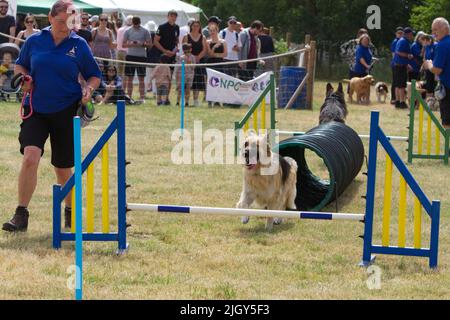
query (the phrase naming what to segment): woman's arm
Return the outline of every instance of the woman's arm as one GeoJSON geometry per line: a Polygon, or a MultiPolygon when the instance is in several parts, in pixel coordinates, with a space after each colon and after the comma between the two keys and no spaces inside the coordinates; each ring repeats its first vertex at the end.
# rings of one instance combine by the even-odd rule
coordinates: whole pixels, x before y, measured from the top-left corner
{"type": "Polygon", "coordinates": [[[225,41],[225,40],[220,41],[222,42],[223,46],[223,53],[221,53],[219,54],[219,58],[224,58],[228,55],[227,44],[225,41]]]}
{"type": "Polygon", "coordinates": [[[108,29],[107,28],[109,35],[109,45],[110,49],[116,49],[117,47],[117,43],[114,42],[114,36],[112,30],[108,29]]]}
{"type": "Polygon", "coordinates": [[[23,29],[22,31],[19,32],[17,36],[17,39],[15,39],[14,44],[18,45],[18,46],[23,42],[19,39],[22,39],[22,37],[24,33],[23,29]]]}

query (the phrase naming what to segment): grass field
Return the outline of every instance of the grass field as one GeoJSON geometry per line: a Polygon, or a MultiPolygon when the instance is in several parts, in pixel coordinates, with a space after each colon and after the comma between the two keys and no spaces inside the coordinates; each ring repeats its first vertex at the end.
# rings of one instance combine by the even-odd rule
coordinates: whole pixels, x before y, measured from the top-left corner
{"type": "MultiPolygon", "coordinates": [[[[128,231],[129,253],[119,257],[115,255],[116,244],[84,243],[84,296],[88,299],[416,299],[450,299],[449,209],[450,169],[439,160],[416,161],[409,168],[431,199],[442,199],[441,214],[439,270],[430,272],[427,259],[393,256],[377,256],[376,265],[381,268],[381,290],[369,290],[366,284],[369,275],[364,268],[357,267],[362,255],[363,224],[358,222],[322,221],[288,221],[270,233],[264,231],[264,219],[252,219],[248,225],[242,225],[237,218],[223,217],[160,215],[145,213],[130,213],[128,219],[132,226],[128,231]]],[[[157,108],[150,98],[145,105],[127,107],[127,159],[133,163],[127,168],[128,197],[129,202],[159,203],[207,206],[234,207],[239,197],[242,181],[242,168],[238,165],[173,165],[170,156],[175,142],[171,141],[172,132],[179,127],[179,110],[174,107],[157,108]]],[[[29,209],[31,213],[29,229],[26,234],[11,235],[0,232],[0,299],[73,299],[73,291],[67,288],[68,267],[74,263],[74,245],[66,242],[60,251],[53,250],[51,239],[52,185],[55,179],[50,164],[49,143],[40,166],[38,187],[29,209]]],[[[17,137],[19,130],[18,104],[2,103],[0,118],[0,222],[5,222],[10,218],[16,205],[17,179],[21,161],[17,137]]],[[[408,111],[396,110],[391,106],[373,104],[369,107],[351,105],[347,123],[361,134],[368,134],[371,109],[381,110],[381,127],[387,134],[407,136],[408,111]]],[[[186,109],[187,128],[192,128],[194,120],[202,120],[203,128],[229,129],[245,113],[244,109],[209,108],[203,107],[186,109]]],[[[278,129],[305,131],[317,125],[320,106],[324,98],[325,82],[316,82],[314,111],[277,111],[278,129]]],[[[340,199],[341,212],[364,213],[366,177],[361,173],[340,199]]],[[[115,114],[115,106],[102,106],[97,109],[102,118],[83,131],[84,155],[88,151],[115,114]]],[[[383,197],[384,153],[379,154],[374,241],[380,243],[380,221],[383,197]]],[[[398,174],[394,178],[391,241],[396,244],[396,222],[398,209],[398,174]]],[[[412,222],[413,200],[409,191],[407,237],[408,245],[412,245],[412,222]]],[[[111,175],[111,213],[115,212],[116,179],[111,175]]],[[[96,175],[96,211],[100,213],[100,169],[96,175]]],[[[424,212],[423,236],[425,245],[429,238],[429,222],[424,212]]],[[[406,158],[406,142],[393,142],[404,160],[406,158]]],[[[311,166],[320,171],[320,161],[311,156],[311,166]]],[[[96,231],[100,230],[100,214],[96,218],[96,231]]],[[[111,149],[113,164],[115,155],[113,141],[111,149]]],[[[330,204],[328,210],[334,211],[334,204],[330,204]]],[[[364,141],[367,153],[368,142],[364,141]]]]}

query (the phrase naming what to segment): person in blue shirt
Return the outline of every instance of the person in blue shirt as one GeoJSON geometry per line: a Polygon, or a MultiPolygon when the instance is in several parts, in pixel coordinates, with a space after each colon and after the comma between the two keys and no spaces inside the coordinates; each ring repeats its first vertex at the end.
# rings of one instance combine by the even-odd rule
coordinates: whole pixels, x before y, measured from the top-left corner
{"type": "Polygon", "coordinates": [[[413,55],[413,59],[411,59],[409,65],[408,78],[410,82],[413,80],[420,80],[420,70],[423,63],[423,55],[422,51],[423,47],[421,43],[421,39],[425,34],[424,32],[420,31],[418,31],[415,40],[411,47],[411,54],[413,55]]]}
{"type": "Polygon", "coordinates": [[[408,27],[404,29],[404,36],[400,39],[398,41],[396,45],[394,59],[393,58],[394,68],[394,79],[395,95],[397,100],[394,107],[404,109],[408,108],[406,101],[406,91],[408,76],[408,66],[413,57],[410,44],[414,38],[414,34],[411,28],[408,27]]]}
{"type": "Polygon", "coordinates": [[[355,63],[353,67],[353,77],[364,77],[369,74],[373,57],[372,53],[369,47],[370,43],[370,38],[368,34],[363,34],[359,40],[359,44],[357,47],[355,57],[355,63]]]}
{"type": "MultiPolygon", "coordinates": [[[[434,41],[434,38],[430,35],[424,35],[421,39],[422,46],[424,47],[424,61],[429,60],[434,60],[436,44],[434,41]]],[[[437,83],[435,78],[437,77],[429,70],[425,70],[425,82],[424,89],[425,89],[427,93],[427,97],[433,97],[434,95],[434,91],[436,87],[437,83]]]]}
{"type": "MultiPolygon", "coordinates": [[[[86,41],[71,30],[72,13],[75,9],[71,3],[67,1],[60,0],[54,3],[48,16],[51,26],[27,38],[16,62],[15,73],[31,76],[32,80],[22,87],[25,93],[29,93],[31,97],[28,101],[28,118],[22,121],[19,137],[20,150],[23,155],[22,165],[18,180],[18,206],[12,219],[3,225],[3,230],[10,232],[27,231],[29,212],[27,208],[31,200],[37,184],[37,175],[40,159],[44,152],[44,146],[49,136],[51,144],[51,162],[55,171],[58,184],[64,185],[71,175],[74,162],[73,137],[73,118],[76,114],[80,101],[85,104],[91,100],[92,92],[98,87],[101,75],[97,64],[86,41]],[[86,87],[83,91],[79,80],[80,73],[86,81],[86,87]]],[[[71,215],[71,193],[65,200],[66,208],[65,213],[66,227],[70,227],[71,215]]]]}
{"type": "Polygon", "coordinates": [[[404,33],[403,32],[403,28],[401,27],[397,27],[396,32],[396,38],[392,41],[390,49],[392,55],[391,64],[392,76],[391,95],[391,104],[395,105],[396,101],[395,93],[394,80],[394,60],[396,45],[399,39],[403,37],[404,33]]]}
{"type": "Polygon", "coordinates": [[[440,110],[442,123],[445,129],[450,129],[450,27],[449,23],[445,18],[439,17],[434,20],[432,26],[432,32],[438,42],[435,49],[433,61],[429,60],[424,62],[424,69],[429,70],[434,74],[438,76],[441,84],[445,93],[445,97],[440,102],[440,110]]]}

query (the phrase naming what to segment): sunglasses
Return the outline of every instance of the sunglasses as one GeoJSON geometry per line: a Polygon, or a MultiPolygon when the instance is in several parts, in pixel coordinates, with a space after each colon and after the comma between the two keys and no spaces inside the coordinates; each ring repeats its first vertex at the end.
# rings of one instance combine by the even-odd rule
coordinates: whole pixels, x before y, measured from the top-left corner
{"type": "Polygon", "coordinates": [[[106,21],[107,23],[108,19],[100,19],[98,20],[103,22],[106,21]]]}
{"type": "Polygon", "coordinates": [[[32,24],[35,22],[33,21],[27,21],[24,23],[28,24],[32,24]]]}
{"type": "Polygon", "coordinates": [[[116,70],[114,69],[109,69],[106,71],[111,72],[116,72],[116,70]]]}
{"type": "Polygon", "coordinates": [[[10,7],[6,6],[0,6],[0,9],[7,9],[10,7]]]}

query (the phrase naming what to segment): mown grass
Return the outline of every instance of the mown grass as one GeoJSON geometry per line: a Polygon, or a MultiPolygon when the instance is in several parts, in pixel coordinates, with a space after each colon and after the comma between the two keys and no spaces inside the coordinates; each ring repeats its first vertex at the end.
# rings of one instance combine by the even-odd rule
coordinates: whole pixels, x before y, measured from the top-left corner
{"type": "MultiPolygon", "coordinates": [[[[84,243],[84,293],[86,299],[385,299],[450,299],[449,252],[449,168],[439,161],[416,161],[409,167],[431,200],[442,199],[439,271],[429,271],[427,259],[392,256],[379,256],[376,263],[382,270],[380,290],[369,290],[366,284],[369,274],[357,265],[361,259],[363,224],[358,222],[288,221],[270,233],[264,231],[264,219],[252,219],[248,225],[241,225],[238,218],[203,216],[178,216],[169,214],[129,213],[128,220],[133,226],[127,231],[130,249],[126,255],[118,257],[114,254],[117,245],[109,243],[84,243]]],[[[226,207],[234,207],[239,197],[242,181],[241,165],[173,165],[170,156],[175,142],[171,141],[172,132],[179,127],[179,112],[175,107],[156,108],[152,99],[145,105],[127,107],[127,158],[133,163],[127,167],[128,198],[129,202],[160,203],[226,207]]],[[[67,242],[59,252],[52,249],[51,235],[52,185],[55,179],[49,160],[50,151],[48,145],[40,167],[38,187],[30,207],[31,215],[29,232],[16,235],[0,234],[0,299],[72,299],[74,293],[67,288],[67,268],[74,263],[74,245],[67,242]]],[[[9,219],[16,205],[17,181],[21,158],[17,138],[19,130],[18,105],[2,103],[0,118],[0,222],[9,219]]],[[[380,110],[382,127],[387,134],[407,136],[408,111],[396,110],[391,106],[374,104],[370,107],[351,105],[347,123],[359,133],[369,133],[370,109],[380,110]]],[[[230,129],[246,110],[202,107],[186,109],[187,130],[192,129],[194,120],[202,120],[203,128],[230,129]]],[[[314,111],[277,111],[278,129],[304,131],[317,125],[320,106],[323,100],[325,83],[316,82],[314,111]]],[[[340,199],[340,211],[364,213],[366,177],[361,173],[340,199]]],[[[114,106],[102,106],[97,109],[102,118],[83,131],[83,151],[87,152],[116,113],[114,106]]],[[[384,153],[380,151],[377,166],[376,221],[374,239],[379,243],[385,164],[384,153]]],[[[391,238],[393,246],[397,242],[398,174],[394,178],[391,238]]],[[[96,171],[96,229],[100,230],[101,179],[96,171]]],[[[412,245],[412,219],[413,199],[408,192],[408,245],[412,245]]],[[[115,211],[116,177],[111,174],[111,217],[115,211]]],[[[406,159],[406,143],[395,142],[396,149],[406,159]]],[[[424,213],[423,239],[426,246],[429,223],[424,213]]],[[[320,173],[320,161],[311,155],[310,165],[320,173]]],[[[111,163],[116,157],[114,140],[111,145],[111,163]]],[[[334,211],[333,202],[327,209],[334,211]]],[[[116,167],[111,165],[112,174],[116,167]]],[[[112,217],[113,228],[116,220],[112,217]]]]}

